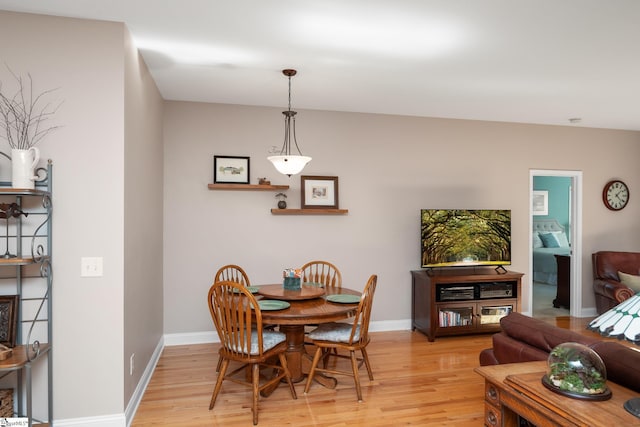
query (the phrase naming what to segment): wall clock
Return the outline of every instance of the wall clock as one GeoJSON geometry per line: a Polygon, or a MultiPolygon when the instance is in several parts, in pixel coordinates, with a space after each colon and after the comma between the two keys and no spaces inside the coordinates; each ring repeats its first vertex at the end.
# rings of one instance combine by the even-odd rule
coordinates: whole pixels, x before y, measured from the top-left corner
{"type": "Polygon", "coordinates": [[[608,209],[616,211],[623,209],[627,204],[629,200],[629,190],[627,185],[623,181],[617,180],[612,180],[605,185],[603,191],[603,202],[608,209]]]}

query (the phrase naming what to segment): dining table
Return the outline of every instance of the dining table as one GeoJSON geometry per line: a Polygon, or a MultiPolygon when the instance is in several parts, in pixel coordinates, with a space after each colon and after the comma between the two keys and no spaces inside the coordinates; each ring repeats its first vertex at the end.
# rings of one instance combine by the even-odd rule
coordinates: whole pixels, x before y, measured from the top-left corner
{"type": "MultiPolygon", "coordinates": [[[[261,308],[263,323],[279,325],[279,331],[286,335],[287,349],[285,354],[293,382],[303,381],[310,370],[313,357],[307,353],[305,346],[305,326],[314,325],[347,319],[355,315],[361,293],[357,291],[342,287],[324,287],[317,285],[303,283],[300,290],[285,289],[282,284],[273,284],[257,286],[257,298],[260,305],[260,300],[284,301],[287,307],[278,309],[277,305],[272,309],[261,308]]],[[[317,374],[314,379],[327,388],[335,388],[338,381],[334,378],[317,374]]]]}

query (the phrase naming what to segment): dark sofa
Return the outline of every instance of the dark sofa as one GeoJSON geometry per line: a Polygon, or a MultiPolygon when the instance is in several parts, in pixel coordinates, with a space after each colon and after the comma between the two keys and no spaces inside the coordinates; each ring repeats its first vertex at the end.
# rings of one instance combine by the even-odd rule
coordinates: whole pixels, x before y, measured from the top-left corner
{"type": "Polygon", "coordinates": [[[500,320],[502,331],[493,335],[492,340],[493,347],[482,351],[479,357],[481,366],[499,364],[547,360],[550,351],[557,345],[567,342],[575,342],[583,344],[594,350],[602,359],[606,368],[608,380],[640,393],[640,352],[614,341],[605,341],[595,337],[591,337],[554,326],[544,321],[513,312],[500,320]]]}
{"type": "Polygon", "coordinates": [[[614,307],[623,301],[631,297],[635,293],[632,289],[621,283],[618,275],[618,271],[634,275],[640,275],[640,253],[634,252],[600,251],[592,254],[592,261],[594,281],[593,285],[597,312],[601,314],[614,307]]]}

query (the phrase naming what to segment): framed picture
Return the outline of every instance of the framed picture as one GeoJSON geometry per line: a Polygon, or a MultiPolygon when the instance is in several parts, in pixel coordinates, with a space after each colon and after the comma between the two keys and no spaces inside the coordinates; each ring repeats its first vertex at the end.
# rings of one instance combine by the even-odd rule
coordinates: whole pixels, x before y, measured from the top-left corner
{"type": "Polygon", "coordinates": [[[338,177],[332,176],[303,176],[301,178],[301,209],[312,208],[316,208],[337,209],[339,205],[338,200],[338,177]]]}
{"type": "Polygon", "coordinates": [[[250,184],[250,157],[232,156],[214,156],[214,183],[250,184]]]}
{"type": "Polygon", "coordinates": [[[18,295],[6,295],[4,296],[0,296],[0,344],[13,348],[16,342],[18,298],[18,295]]]}
{"type": "Polygon", "coordinates": [[[543,216],[544,215],[548,215],[548,191],[533,191],[532,202],[532,211],[533,215],[543,216]]]}

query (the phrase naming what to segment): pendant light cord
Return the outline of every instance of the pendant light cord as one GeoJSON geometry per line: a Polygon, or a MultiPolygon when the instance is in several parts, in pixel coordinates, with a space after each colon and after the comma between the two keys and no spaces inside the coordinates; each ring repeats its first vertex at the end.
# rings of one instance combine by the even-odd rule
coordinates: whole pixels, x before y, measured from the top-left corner
{"type": "Polygon", "coordinates": [[[291,111],[291,76],[288,76],[288,110],[291,111]]]}

